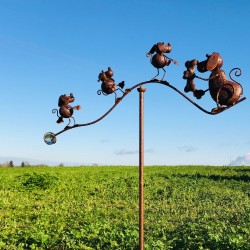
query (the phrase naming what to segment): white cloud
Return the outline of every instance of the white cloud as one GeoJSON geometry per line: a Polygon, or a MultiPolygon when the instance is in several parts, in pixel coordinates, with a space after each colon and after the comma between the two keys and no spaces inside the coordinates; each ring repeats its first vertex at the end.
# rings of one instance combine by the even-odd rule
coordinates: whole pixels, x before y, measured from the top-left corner
{"type": "Polygon", "coordinates": [[[122,149],[120,150],[115,152],[115,154],[120,155],[136,154],[138,154],[138,150],[130,150],[122,149]]]}
{"type": "MultiPolygon", "coordinates": [[[[128,155],[135,154],[139,154],[139,150],[132,150],[122,149],[118,151],[113,152],[115,153],[113,154],[122,155],[128,155]]],[[[144,153],[152,153],[155,151],[152,149],[148,149],[144,150],[144,153]]]]}
{"type": "Polygon", "coordinates": [[[250,153],[246,153],[245,155],[237,157],[237,158],[230,163],[230,166],[240,166],[244,165],[246,166],[250,166],[250,153]]]}
{"type": "Polygon", "coordinates": [[[106,143],[110,141],[107,139],[103,139],[99,142],[104,143],[106,143]]]}
{"type": "Polygon", "coordinates": [[[188,152],[193,152],[197,150],[195,147],[191,146],[182,146],[177,149],[190,153],[188,152]]]}

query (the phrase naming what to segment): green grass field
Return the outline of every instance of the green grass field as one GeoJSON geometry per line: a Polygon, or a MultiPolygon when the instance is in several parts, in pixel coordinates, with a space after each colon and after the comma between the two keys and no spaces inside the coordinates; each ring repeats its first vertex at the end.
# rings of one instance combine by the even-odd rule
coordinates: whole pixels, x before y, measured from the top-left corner
{"type": "MultiPolygon", "coordinates": [[[[138,249],[138,167],[78,167],[4,168],[0,169],[0,249],[8,250],[23,249],[138,249]]],[[[221,167],[187,166],[174,167],[162,166],[145,167],[145,250],[166,249],[250,249],[250,167],[221,167]]]]}

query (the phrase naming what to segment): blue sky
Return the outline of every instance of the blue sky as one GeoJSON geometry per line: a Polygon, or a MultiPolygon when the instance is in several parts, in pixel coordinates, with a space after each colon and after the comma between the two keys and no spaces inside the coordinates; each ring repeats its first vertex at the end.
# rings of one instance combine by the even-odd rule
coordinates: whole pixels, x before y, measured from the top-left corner
{"type": "MultiPolygon", "coordinates": [[[[19,164],[21,160],[39,163],[62,164],[138,165],[138,91],[131,92],[105,119],[94,125],[70,130],[58,136],[56,144],[49,146],[44,143],[43,136],[48,131],[56,133],[65,126],[56,123],[57,117],[51,112],[53,108],[57,108],[58,97],[62,94],[74,93],[75,103],[83,107],[81,111],[75,111],[74,116],[77,123],[91,122],[105,113],[114,103],[114,95],[99,96],[95,93],[101,88],[97,78],[101,70],[111,66],[115,73],[114,78],[117,82],[124,81],[127,89],[140,82],[151,79],[157,72],[145,55],[156,42],[172,43],[172,52],[168,55],[179,62],[178,66],[172,64],[166,68],[166,80],[182,91],[185,85],[182,74],[185,69],[185,61],[193,59],[204,60],[207,53],[218,52],[224,59],[223,69],[227,75],[232,68],[237,67],[242,68],[242,75],[236,79],[243,85],[244,95],[249,99],[217,116],[210,116],[200,111],[172,90],[158,84],[146,86],[145,101],[145,165],[205,165],[250,164],[249,108],[250,90],[249,84],[250,74],[249,48],[250,40],[250,1],[223,0],[217,1],[134,1],[94,0],[90,1],[78,0],[0,0],[0,77],[2,113],[1,120],[1,139],[0,162],[14,159],[14,163],[19,164]]],[[[189,97],[208,110],[216,106],[208,92],[201,100],[197,100],[189,93],[189,97]]],[[[207,89],[207,82],[196,80],[197,88],[207,89]]],[[[200,76],[208,77],[209,73],[200,76]]]]}

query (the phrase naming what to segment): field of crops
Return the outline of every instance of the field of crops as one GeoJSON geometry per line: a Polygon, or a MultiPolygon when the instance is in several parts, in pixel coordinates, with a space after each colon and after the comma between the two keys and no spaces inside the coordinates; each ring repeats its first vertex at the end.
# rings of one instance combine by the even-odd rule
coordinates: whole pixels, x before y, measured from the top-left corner
{"type": "MultiPolygon", "coordinates": [[[[0,169],[0,249],[8,250],[23,249],[138,249],[138,167],[115,167],[75,167],[5,168],[0,169]]],[[[218,167],[190,166],[182,167],[153,166],[145,168],[145,250],[166,249],[250,249],[250,167],[218,167]]]]}

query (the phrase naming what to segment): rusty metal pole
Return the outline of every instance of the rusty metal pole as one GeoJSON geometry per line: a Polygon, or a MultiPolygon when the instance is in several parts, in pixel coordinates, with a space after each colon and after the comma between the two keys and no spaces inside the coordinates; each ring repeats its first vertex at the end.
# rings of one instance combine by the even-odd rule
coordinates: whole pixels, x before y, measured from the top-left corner
{"type": "Polygon", "coordinates": [[[146,90],[146,88],[142,88],[142,86],[139,86],[141,87],[137,89],[139,93],[139,248],[140,250],[144,250],[144,93],[146,90]]]}

